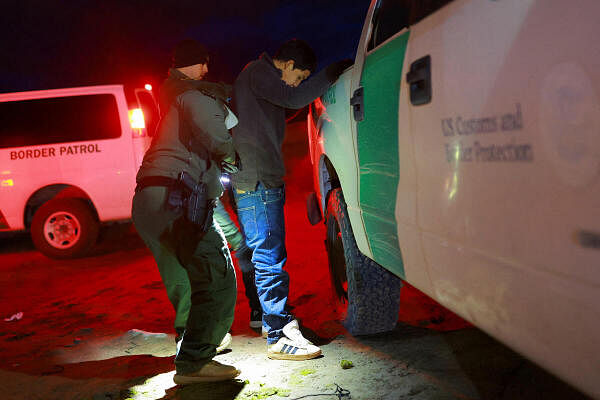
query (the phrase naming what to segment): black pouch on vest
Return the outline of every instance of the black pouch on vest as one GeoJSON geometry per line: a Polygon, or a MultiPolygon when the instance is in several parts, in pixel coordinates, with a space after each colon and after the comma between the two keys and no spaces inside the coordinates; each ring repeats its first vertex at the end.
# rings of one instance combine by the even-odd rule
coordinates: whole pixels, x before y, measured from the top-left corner
{"type": "Polygon", "coordinates": [[[184,194],[183,189],[179,184],[169,186],[168,190],[167,199],[167,206],[169,209],[177,211],[182,209],[184,205],[184,194]]]}
{"type": "Polygon", "coordinates": [[[190,222],[199,226],[203,232],[207,232],[212,224],[213,210],[216,202],[208,197],[206,184],[202,182],[196,183],[189,174],[184,171],[179,174],[179,185],[183,190],[183,206],[185,218],[190,222]]]}

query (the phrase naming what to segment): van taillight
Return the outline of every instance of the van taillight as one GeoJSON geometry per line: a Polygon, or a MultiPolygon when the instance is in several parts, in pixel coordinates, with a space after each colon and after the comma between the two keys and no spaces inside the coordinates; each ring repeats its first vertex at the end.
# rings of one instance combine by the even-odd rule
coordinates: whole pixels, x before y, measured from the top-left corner
{"type": "Polygon", "coordinates": [[[146,128],[143,111],[139,108],[129,110],[129,117],[131,126],[134,131],[134,136],[146,136],[146,128]]]}
{"type": "Polygon", "coordinates": [[[136,109],[129,110],[129,117],[132,129],[145,129],[145,124],[143,112],[140,108],[136,108],[136,109]]]}

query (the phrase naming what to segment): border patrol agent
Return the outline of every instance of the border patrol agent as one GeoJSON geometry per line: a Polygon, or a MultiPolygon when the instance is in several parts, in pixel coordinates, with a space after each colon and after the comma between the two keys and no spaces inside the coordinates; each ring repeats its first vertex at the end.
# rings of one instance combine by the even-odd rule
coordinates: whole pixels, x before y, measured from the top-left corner
{"type": "Polygon", "coordinates": [[[214,201],[221,196],[223,189],[219,179],[221,173],[220,168],[235,172],[235,150],[225,122],[229,109],[223,103],[225,96],[222,85],[199,81],[208,71],[208,53],[204,46],[194,40],[184,40],[176,46],[173,55],[173,66],[160,90],[160,104],[163,115],[156,134],[138,172],[136,193],[133,199],[132,214],[136,229],[153,254],[170,299],[176,311],[176,326],[186,326],[175,359],[175,383],[181,384],[232,379],[240,373],[236,368],[213,361],[217,347],[227,335],[233,321],[237,290],[234,268],[224,235],[212,216],[214,201]],[[184,269],[190,282],[185,281],[184,269]],[[186,293],[187,287],[191,288],[191,293],[186,293]]]}

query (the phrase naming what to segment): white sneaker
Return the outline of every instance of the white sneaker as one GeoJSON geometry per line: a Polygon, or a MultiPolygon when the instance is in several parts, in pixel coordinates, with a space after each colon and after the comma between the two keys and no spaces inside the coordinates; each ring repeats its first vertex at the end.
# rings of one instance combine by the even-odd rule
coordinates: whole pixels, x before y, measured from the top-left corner
{"type": "Polygon", "coordinates": [[[232,341],[232,337],[230,333],[228,331],[224,337],[221,342],[219,346],[216,349],[217,354],[227,349],[230,345],[232,341]]]}
{"type": "Polygon", "coordinates": [[[282,329],[285,336],[281,337],[276,343],[268,346],[267,355],[270,359],[291,360],[306,360],[314,358],[322,354],[319,348],[303,337],[299,329],[298,322],[297,320],[293,320],[282,329]]]}

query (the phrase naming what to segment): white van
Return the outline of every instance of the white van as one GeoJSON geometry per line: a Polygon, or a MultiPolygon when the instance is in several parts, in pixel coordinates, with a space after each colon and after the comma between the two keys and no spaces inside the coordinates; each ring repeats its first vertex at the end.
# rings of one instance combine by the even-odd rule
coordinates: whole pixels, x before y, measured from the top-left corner
{"type": "Polygon", "coordinates": [[[398,315],[400,278],[594,398],[600,398],[600,49],[597,39],[600,35],[600,1],[522,0],[372,0],[364,24],[354,63],[324,95],[312,104],[308,127],[315,191],[308,204],[312,222],[325,218],[332,285],[339,297],[348,303],[346,327],[356,335],[393,329],[398,315]]]}
{"type": "Polygon", "coordinates": [[[131,200],[134,192],[136,173],[151,139],[150,135],[158,122],[158,109],[150,84],[143,88],[127,90],[122,84],[82,87],[0,94],[0,231],[16,231],[29,230],[35,246],[44,254],[53,258],[70,258],[84,255],[95,243],[101,223],[131,219],[131,200]]]}

